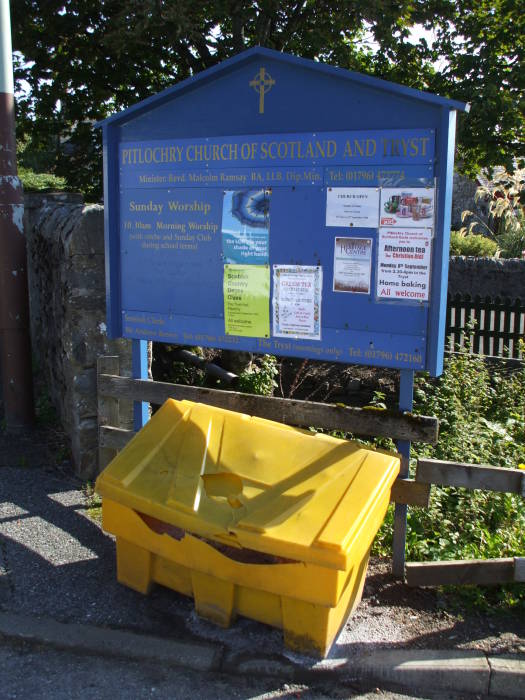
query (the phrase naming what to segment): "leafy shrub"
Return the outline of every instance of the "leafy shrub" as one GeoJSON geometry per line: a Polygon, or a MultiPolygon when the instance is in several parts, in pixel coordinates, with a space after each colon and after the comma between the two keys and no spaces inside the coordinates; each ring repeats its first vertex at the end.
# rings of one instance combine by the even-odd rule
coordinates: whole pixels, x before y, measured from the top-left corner
{"type": "Polygon", "coordinates": [[[415,445],[414,452],[419,456],[478,464],[482,463],[511,468],[525,461],[524,421],[525,397],[525,368],[509,376],[500,370],[489,371],[482,356],[470,355],[468,346],[445,360],[445,368],[441,377],[434,381],[422,374],[416,378],[414,394],[415,410],[426,415],[436,415],[440,422],[439,440],[437,446],[415,445]]]}
{"type": "Polygon", "coordinates": [[[42,191],[46,192],[53,191],[63,191],[68,189],[65,178],[48,173],[37,173],[30,169],[19,166],[18,173],[21,180],[25,191],[42,191]]]}
{"type": "MultiPolygon", "coordinates": [[[[439,441],[436,446],[413,444],[413,458],[421,457],[513,468],[525,462],[525,367],[510,375],[500,370],[488,370],[483,358],[470,354],[467,347],[446,359],[444,372],[438,380],[422,375],[416,378],[414,394],[414,410],[420,414],[435,415],[440,419],[439,441]]],[[[433,486],[429,509],[410,508],[408,513],[407,556],[410,560],[489,558],[516,556],[525,551],[525,503],[519,495],[455,488],[444,488],[433,486]]],[[[525,605],[525,590],[516,586],[503,586],[493,590],[491,602],[494,606],[500,603],[525,605]]],[[[385,555],[391,553],[393,513],[391,509],[376,540],[375,551],[385,555]]],[[[487,601],[479,591],[469,590],[467,596],[476,603],[487,601]]]]}
{"type": "Polygon", "coordinates": [[[251,366],[239,375],[238,386],[239,390],[246,393],[256,394],[266,396],[271,396],[277,385],[275,378],[278,373],[277,360],[273,355],[263,355],[260,359],[253,362],[251,366]]]}
{"type": "Polygon", "coordinates": [[[467,234],[457,231],[451,231],[450,246],[450,255],[459,256],[484,257],[493,257],[498,249],[498,243],[483,235],[473,234],[467,234]]]}
{"type": "Polygon", "coordinates": [[[489,222],[485,223],[479,216],[468,210],[462,213],[462,221],[471,216],[471,221],[468,227],[463,227],[459,233],[472,235],[475,230],[480,227],[485,235],[491,237],[498,244],[498,254],[504,258],[522,257],[525,244],[525,170],[521,169],[511,174],[504,170],[485,186],[478,187],[475,196],[476,202],[483,201],[488,202],[489,222]]]}
{"type": "Polygon", "coordinates": [[[500,233],[497,239],[498,245],[500,249],[501,258],[522,258],[525,250],[525,216],[521,210],[517,215],[516,219],[519,224],[517,227],[505,229],[500,233]]]}

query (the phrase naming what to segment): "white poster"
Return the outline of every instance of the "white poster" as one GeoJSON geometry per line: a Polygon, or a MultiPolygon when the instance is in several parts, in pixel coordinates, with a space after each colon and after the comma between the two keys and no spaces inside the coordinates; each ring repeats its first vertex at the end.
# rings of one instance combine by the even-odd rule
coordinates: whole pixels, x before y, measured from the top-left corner
{"type": "Polygon", "coordinates": [[[370,228],[377,228],[379,219],[379,188],[363,188],[328,187],[327,192],[326,217],[326,226],[346,227],[350,226],[370,228]]]}
{"type": "Polygon", "coordinates": [[[430,229],[409,229],[405,230],[385,228],[379,231],[377,272],[376,293],[378,300],[421,301],[428,301],[429,293],[432,233],[430,229]]]}
{"type": "Polygon", "coordinates": [[[371,254],[372,248],[372,238],[357,238],[335,237],[333,292],[344,292],[370,294],[370,285],[372,258],[371,254]]]}
{"type": "Polygon", "coordinates": [[[380,226],[421,227],[432,227],[434,218],[434,200],[435,192],[433,188],[382,188],[381,193],[380,216],[380,226]]]}
{"type": "Polygon", "coordinates": [[[273,335],[277,337],[288,337],[310,339],[321,339],[321,317],[322,268],[314,266],[273,265],[273,335]]]}

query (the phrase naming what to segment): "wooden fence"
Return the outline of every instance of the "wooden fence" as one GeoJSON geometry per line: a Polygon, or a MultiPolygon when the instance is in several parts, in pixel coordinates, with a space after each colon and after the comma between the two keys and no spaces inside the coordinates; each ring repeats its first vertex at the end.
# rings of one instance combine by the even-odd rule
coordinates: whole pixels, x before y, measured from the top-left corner
{"type": "Polygon", "coordinates": [[[525,336],[525,306],[521,300],[482,298],[477,295],[474,299],[458,294],[454,296],[449,295],[447,309],[446,332],[447,341],[446,350],[452,352],[458,347],[465,347],[468,338],[470,342],[470,351],[474,354],[520,359],[524,359],[519,346],[519,339],[525,336]],[[473,328],[468,330],[467,326],[474,321],[473,328]]]}
{"type": "MultiPolygon", "coordinates": [[[[288,399],[250,395],[229,391],[129,378],[119,376],[119,357],[100,357],[98,364],[99,469],[104,468],[120,449],[124,447],[134,435],[133,431],[118,428],[119,422],[119,400],[129,400],[161,404],[168,398],[191,400],[300,427],[314,426],[318,428],[341,431],[369,437],[388,437],[401,441],[415,441],[435,445],[438,437],[438,420],[434,417],[417,416],[397,411],[380,411],[288,399]]],[[[429,505],[430,485],[407,478],[397,478],[392,490],[391,500],[403,505],[429,505]]],[[[404,570],[404,532],[394,540],[396,569],[404,570]],[[397,553],[401,551],[402,561],[397,553]]]]}
{"type": "MultiPolygon", "coordinates": [[[[435,445],[438,437],[438,418],[391,411],[374,411],[344,406],[243,394],[236,392],[128,378],[119,376],[119,358],[113,357],[99,357],[97,372],[98,386],[99,451],[99,468],[104,468],[120,449],[124,447],[134,435],[133,431],[119,428],[119,400],[145,401],[160,405],[168,398],[192,400],[301,427],[311,426],[372,437],[390,437],[395,440],[414,441],[435,445]]],[[[398,478],[392,488],[391,501],[404,505],[428,507],[432,484],[517,493],[525,497],[525,472],[509,469],[427,460],[418,460],[415,479],[398,478]]],[[[408,585],[419,586],[434,586],[452,583],[503,583],[511,581],[525,581],[525,557],[514,557],[505,559],[408,563],[402,566],[408,585]]]]}
{"type": "MultiPolygon", "coordinates": [[[[411,586],[426,586],[480,584],[499,584],[513,582],[525,582],[525,557],[510,557],[501,559],[416,562],[406,564],[406,583],[411,586]]],[[[432,484],[518,494],[525,498],[525,471],[495,467],[456,463],[426,459],[419,459],[417,466],[415,483],[432,484]]]]}

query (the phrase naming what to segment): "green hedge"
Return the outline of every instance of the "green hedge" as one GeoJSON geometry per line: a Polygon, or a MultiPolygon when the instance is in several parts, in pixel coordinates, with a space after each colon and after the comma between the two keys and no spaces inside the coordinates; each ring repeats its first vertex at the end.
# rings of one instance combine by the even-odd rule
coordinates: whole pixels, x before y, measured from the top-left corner
{"type": "Polygon", "coordinates": [[[494,256],[498,248],[498,244],[494,241],[482,235],[474,234],[469,234],[463,235],[457,231],[451,231],[450,248],[450,255],[455,256],[490,257],[494,256]]]}

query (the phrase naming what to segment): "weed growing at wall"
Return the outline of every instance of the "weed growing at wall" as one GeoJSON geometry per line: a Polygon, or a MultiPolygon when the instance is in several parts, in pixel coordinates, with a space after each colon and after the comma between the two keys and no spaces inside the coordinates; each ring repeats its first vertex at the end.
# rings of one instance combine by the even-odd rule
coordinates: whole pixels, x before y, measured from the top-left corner
{"type": "Polygon", "coordinates": [[[102,500],[99,495],[95,491],[93,482],[88,481],[82,488],[86,507],[86,515],[100,524],[102,521],[102,500]]]}
{"type": "Polygon", "coordinates": [[[35,405],[35,411],[37,424],[44,426],[52,426],[58,424],[58,418],[57,413],[47,389],[43,389],[36,398],[35,405]]]}

